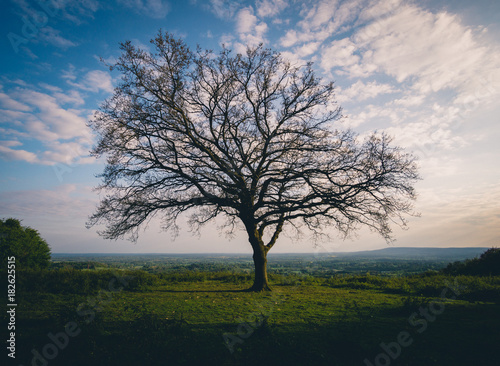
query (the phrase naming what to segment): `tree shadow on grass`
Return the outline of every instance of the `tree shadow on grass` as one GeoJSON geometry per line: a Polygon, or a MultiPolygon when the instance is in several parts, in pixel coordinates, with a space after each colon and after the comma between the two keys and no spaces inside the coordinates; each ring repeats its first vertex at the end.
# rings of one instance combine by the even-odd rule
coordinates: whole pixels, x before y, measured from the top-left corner
{"type": "Polygon", "coordinates": [[[175,290],[164,289],[155,291],[159,292],[182,293],[238,293],[251,292],[246,289],[225,290],[175,290]]]}
{"type": "MultiPolygon", "coordinates": [[[[498,336],[499,317],[494,318],[499,306],[481,306],[481,313],[471,313],[469,308],[449,307],[432,322],[428,322],[428,328],[420,334],[421,324],[414,328],[407,321],[409,314],[402,314],[400,307],[385,308],[375,307],[373,311],[366,307],[350,309],[345,318],[334,318],[330,320],[305,322],[281,323],[274,313],[269,315],[268,320],[253,324],[252,320],[203,324],[190,323],[179,319],[170,319],[152,314],[145,314],[128,321],[117,318],[112,320],[99,316],[87,326],[80,321],[81,333],[69,339],[68,346],[58,350],[58,356],[50,361],[50,366],[85,365],[104,366],[145,364],[162,366],[166,364],[181,365],[248,366],[252,365],[295,366],[311,365],[320,366],[349,366],[366,364],[365,359],[375,365],[377,357],[384,352],[381,342],[399,355],[390,362],[395,365],[413,366],[430,365],[434,366],[479,364],[485,366],[495,365],[498,336]],[[413,339],[413,343],[398,350],[394,343],[401,331],[407,331],[413,339]],[[231,351],[225,342],[225,333],[233,343],[231,351]]],[[[49,322],[45,318],[22,323],[23,335],[19,340],[26,346],[19,352],[25,362],[32,358],[31,348],[35,348],[43,355],[43,346],[55,341],[47,336],[47,332],[58,334],[64,330],[57,321],[49,322]]],[[[63,337],[59,335],[59,342],[63,343],[63,337]]]]}

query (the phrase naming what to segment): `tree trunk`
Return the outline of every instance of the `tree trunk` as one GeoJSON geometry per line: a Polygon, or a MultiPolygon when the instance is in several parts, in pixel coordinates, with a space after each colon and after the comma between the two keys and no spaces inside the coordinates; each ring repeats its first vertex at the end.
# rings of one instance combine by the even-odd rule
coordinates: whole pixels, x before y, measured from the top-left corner
{"type": "Polygon", "coordinates": [[[249,215],[241,217],[247,231],[250,244],[253,249],[253,258],[255,270],[254,273],[254,284],[246,291],[253,291],[257,292],[264,291],[272,291],[268,283],[267,270],[267,254],[270,248],[266,247],[262,239],[261,233],[258,232],[253,217],[249,215]]]}
{"type": "Polygon", "coordinates": [[[263,291],[271,291],[268,281],[267,272],[267,249],[263,244],[253,247],[254,252],[253,257],[255,268],[255,272],[254,283],[251,288],[248,289],[248,291],[254,291],[258,292],[263,291]]]}

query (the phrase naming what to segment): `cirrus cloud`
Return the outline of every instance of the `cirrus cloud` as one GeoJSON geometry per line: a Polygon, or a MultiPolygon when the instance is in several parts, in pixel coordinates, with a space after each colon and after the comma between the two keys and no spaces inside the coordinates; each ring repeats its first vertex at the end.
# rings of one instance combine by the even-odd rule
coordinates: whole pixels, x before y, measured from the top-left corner
{"type": "Polygon", "coordinates": [[[165,17],[169,13],[170,9],[170,5],[167,1],[161,0],[118,0],[118,2],[140,14],[142,14],[152,18],[160,19],[165,17]]]}
{"type": "Polygon", "coordinates": [[[73,68],[64,77],[73,88],[66,90],[43,82],[38,86],[28,84],[12,82],[10,87],[1,84],[0,101],[0,155],[4,160],[11,161],[16,160],[45,165],[53,165],[61,163],[68,164],[80,163],[81,164],[92,163],[95,159],[88,159],[88,152],[93,142],[92,134],[86,123],[93,111],[81,107],[85,104],[85,98],[81,91],[96,93],[102,91],[110,93],[113,89],[111,79],[108,73],[98,70],[87,71],[80,78],[73,68]]]}

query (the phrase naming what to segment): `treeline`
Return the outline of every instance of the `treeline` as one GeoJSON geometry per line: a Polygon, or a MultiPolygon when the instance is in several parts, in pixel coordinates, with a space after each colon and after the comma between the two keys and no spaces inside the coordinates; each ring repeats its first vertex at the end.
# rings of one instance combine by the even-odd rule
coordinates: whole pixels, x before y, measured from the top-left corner
{"type": "Polygon", "coordinates": [[[51,269],[89,269],[93,270],[114,267],[112,266],[111,266],[106,263],[91,261],[73,261],[71,262],[52,262],[50,266],[51,269]]]}
{"type": "Polygon", "coordinates": [[[442,270],[443,273],[453,275],[466,275],[491,276],[500,275],[500,248],[492,248],[481,254],[479,258],[470,259],[463,261],[459,261],[448,264],[448,266],[442,270]]]}

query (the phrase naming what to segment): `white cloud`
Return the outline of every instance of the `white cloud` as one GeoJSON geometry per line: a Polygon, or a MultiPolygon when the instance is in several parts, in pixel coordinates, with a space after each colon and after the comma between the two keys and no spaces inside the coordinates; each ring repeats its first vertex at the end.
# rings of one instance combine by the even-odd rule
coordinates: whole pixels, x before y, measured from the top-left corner
{"type": "Polygon", "coordinates": [[[399,145],[414,151],[418,155],[426,159],[447,150],[454,150],[465,147],[469,142],[465,138],[454,133],[453,129],[451,124],[442,121],[439,117],[433,116],[429,116],[427,120],[400,124],[396,126],[387,127],[385,130],[389,135],[394,136],[395,142],[399,145]]]}
{"type": "Polygon", "coordinates": [[[238,12],[236,20],[237,24],[236,28],[239,33],[248,33],[252,32],[255,28],[257,24],[258,20],[253,11],[252,7],[247,7],[242,9],[238,12]]]}
{"type": "Polygon", "coordinates": [[[290,29],[280,40],[280,44],[284,47],[290,47],[298,43],[324,41],[328,38],[340,32],[346,31],[358,15],[360,10],[363,6],[364,0],[355,0],[339,2],[338,0],[324,0],[315,4],[308,9],[303,20],[299,21],[294,29],[290,29]]]}
{"type": "Polygon", "coordinates": [[[85,102],[83,98],[79,92],[75,90],[71,90],[65,93],[61,91],[62,92],[56,92],[52,95],[62,104],[70,104],[76,106],[80,106],[84,104],[85,102]]]}
{"type": "Polygon", "coordinates": [[[249,6],[242,9],[236,14],[236,29],[238,33],[240,42],[235,43],[234,47],[237,53],[245,53],[247,46],[253,47],[266,42],[265,33],[267,32],[268,28],[266,23],[262,21],[259,22],[258,18],[255,16],[253,8],[249,6]]]}
{"type": "Polygon", "coordinates": [[[340,31],[346,30],[346,27],[349,27],[359,14],[359,12],[363,9],[364,5],[364,0],[352,0],[342,2],[340,6],[336,10],[333,17],[330,21],[328,27],[329,32],[334,33],[340,31]]]}
{"type": "Polygon", "coordinates": [[[280,38],[280,42],[281,46],[285,47],[289,47],[306,42],[310,42],[323,41],[331,35],[326,28],[319,31],[303,30],[298,30],[294,29],[288,30],[284,36],[280,38]]]}
{"type": "MultiPolygon", "coordinates": [[[[473,89],[477,90],[478,81],[487,77],[500,81],[500,69],[494,65],[500,59],[498,49],[492,48],[480,43],[478,34],[472,29],[463,25],[457,16],[442,12],[435,14],[412,5],[400,5],[388,13],[384,2],[376,3],[384,10],[378,11],[385,16],[377,19],[358,29],[352,37],[333,41],[323,49],[321,65],[327,71],[337,67],[336,72],[354,77],[367,77],[376,72],[386,74],[392,77],[399,83],[410,82],[413,89],[421,95],[447,89],[454,89],[458,92],[469,92],[473,89]]],[[[375,14],[376,5],[372,5],[371,17],[375,14]]]]}
{"type": "Polygon", "coordinates": [[[100,8],[100,4],[98,0],[63,0],[41,1],[39,2],[41,6],[35,6],[30,1],[24,0],[12,0],[11,3],[14,3],[18,8],[20,17],[26,16],[30,19],[35,19],[38,23],[40,27],[55,17],[59,17],[64,18],[70,21],[74,24],[78,25],[82,24],[85,18],[93,18],[94,13],[100,8]]]}
{"type": "Polygon", "coordinates": [[[169,13],[170,9],[170,5],[168,1],[162,0],[118,0],[118,2],[136,11],[137,13],[145,15],[152,18],[160,19],[165,17],[169,13]]]}
{"type": "Polygon", "coordinates": [[[300,58],[298,54],[295,52],[287,51],[283,51],[280,53],[282,57],[293,65],[297,66],[306,64],[306,61],[300,58]]]}
{"type": "Polygon", "coordinates": [[[294,48],[294,52],[299,56],[297,57],[304,57],[309,56],[317,51],[321,43],[319,42],[312,42],[308,43],[303,45],[303,46],[294,48]]]}
{"type": "Polygon", "coordinates": [[[402,119],[401,110],[397,110],[378,105],[371,104],[363,106],[362,110],[356,114],[351,114],[348,112],[346,112],[348,125],[352,128],[354,128],[366,123],[370,123],[367,127],[370,132],[374,129],[371,125],[376,125],[378,130],[388,124],[390,125],[396,123],[402,119]]]}
{"type": "Polygon", "coordinates": [[[210,0],[210,4],[208,7],[209,10],[219,18],[227,20],[228,19],[232,19],[237,10],[240,6],[239,1],[229,0],[210,0]]]}
{"type": "Polygon", "coordinates": [[[111,93],[113,92],[113,88],[111,75],[107,72],[99,70],[94,70],[88,72],[85,76],[82,86],[83,89],[92,91],[93,92],[103,91],[111,93]]]}
{"type": "Polygon", "coordinates": [[[231,48],[232,44],[235,39],[234,35],[230,34],[225,34],[220,37],[219,45],[220,43],[221,47],[223,46],[227,48],[231,48]]]}
{"type": "Polygon", "coordinates": [[[63,218],[72,217],[82,217],[82,213],[88,213],[93,211],[96,199],[95,196],[90,193],[90,187],[79,187],[73,184],[65,184],[50,189],[28,190],[4,192],[0,192],[0,199],[2,202],[2,212],[21,217],[32,216],[45,216],[49,215],[63,218]]]}
{"type": "Polygon", "coordinates": [[[50,91],[55,98],[62,104],[83,105],[85,102],[83,98],[80,93],[76,90],[63,91],[62,89],[53,85],[48,84],[44,83],[37,84],[44,89],[50,91]]]}
{"type": "Polygon", "coordinates": [[[21,146],[22,144],[22,143],[16,140],[3,140],[5,141],[0,141],[0,145],[3,146],[8,147],[21,146]]]}
{"type": "MultiPolygon", "coordinates": [[[[358,20],[349,30],[351,34],[337,39],[330,18],[334,8],[320,12],[322,2],[307,12],[299,26],[309,32],[301,33],[297,30],[290,30],[280,41],[283,46],[293,46],[296,54],[301,48],[323,42],[316,53],[320,53],[320,65],[327,75],[345,76],[344,81],[352,80],[352,84],[339,92],[339,102],[355,101],[359,103],[385,93],[401,92],[395,99],[380,105],[370,105],[358,104],[353,111],[346,110],[352,126],[358,127],[370,121],[369,129],[373,124],[395,136],[402,145],[418,149],[425,154],[457,150],[479,139],[472,132],[473,127],[461,128],[462,123],[471,123],[470,117],[479,109],[483,109],[497,102],[500,92],[500,47],[483,37],[484,30],[467,27],[458,16],[445,12],[432,12],[409,2],[372,0],[362,8],[353,6],[344,19],[354,19],[357,13],[358,20]],[[383,80],[383,84],[370,83],[362,80],[368,77],[375,77],[379,80],[383,80]],[[327,28],[329,35],[325,39],[322,33],[327,28]]],[[[341,28],[351,21],[338,21],[341,28]]]]}
{"type": "Polygon", "coordinates": [[[413,95],[407,95],[399,99],[394,100],[393,103],[396,105],[398,105],[406,107],[411,107],[421,105],[425,100],[425,95],[422,94],[418,95],[419,94],[415,95],[411,94],[413,95]]]}
{"type": "MultiPolygon", "coordinates": [[[[42,83],[38,83],[38,87],[39,86],[43,88],[52,92],[62,92],[62,89],[56,86],[41,82],[42,83]]],[[[24,86],[28,86],[26,83],[24,86]]]]}
{"type": "Polygon", "coordinates": [[[336,0],[324,0],[318,4],[316,8],[313,8],[303,22],[299,23],[303,30],[304,31],[319,31],[317,34],[324,38],[325,36],[324,32],[326,31],[329,36],[337,32],[353,22],[362,8],[363,0],[353,0],[340,2],[336,0]]]}
{"type": "Polygon", "coordinates": [[[294,29],[287,31],[287,33],[280,40],[280,45],[287,48],[292,46],[299,42],[299,36],[296,30],[294,29]]]}
{"type": "Polygon", "coordinates": [[[40,30],[40,34],[39,35],[42,40],[50,44],[59,48],[66,49],[70,47],[74,47],[78,44],[65,38],[60,35],[60,31],[48,26],[46,26],[40,30]]]}
{"type": "MultiPolygon", "coordinates": [[[[151,44],[149,43],[144,43],[136,38],[132,38],[134,39],[131,39],[132,44],[136,47],[148,52],[151,52],[151,44]]],[[[178,36],[177,33],[176,36],[178,36]]],[[[182,36],[181,38],[183,38],[182,36]]],[[[116,60],[115,61],[116,63],[116,60]]]]}
{"type": "MultiPolygon", "coordinates": [[[[0,136],[3,140],[0,154],[4,160],[20,160],[32,163],[51,165],[58,163],[70,164],[75,162],[88,163],[88,150],[92,143],[92,134],[86,124],[87,116],[91,112],[84,109],[77,109],[85,102],[79,92],[75,90],[64,91],[59,88],[46,84],[42,84],[43,89],[38,89],[33,86],[16,86],[0,94],[0,102],[3,109],[0,118],[4,128],[0,128],[0,136]],[[24,146],[26,141],[36,142],[28,147],[24,146]]],[[[99,84],[90,77],[83,80],[89,80],[88,89],[97,91],[106,88],[106,84],[99,84]]]]}
{"type": "MultiPolygon", "coordinates": [[[[72,80],[76,80],[77,76],[76,75],[76,69],[74,65],[70,64],[69,65],[67,70],[62,70],[61,73],[62,73],[61,77],[64,79],[74,81],[72,80]]],[[[45,88],[47,87],[45,86],[44,86],[45,88]]]]}
{"type": "Polygon", "coordinates": [[[370,0],[361,10],[358,18],[362,22],[370,21],[376,19],[386,16],[391,13],[398,8],[402,4],[403,0],[387,0],[383,1],[377,0],[370,0]]]}
{"type": "Polygon", "coordinates": [[[326,70],[336,67],[341,67],[346,68],[353,65],[358,64],[360,60],[360,56],[353,53],[357,50],[357,46],[348,38],[333,41],[329,46],[330,47],[324,49],[322,57],[321,66],[326,70]]]}
{"type": "Polygon", "coordinates": [[[322,25],[330,21],[335,13],[339,2],[338,0],[323,0],[313,6],[308,12],[304,20],[299,23],[302,29],[306,31],[319,28],[322,25]]]}
{"type": "Polygon", "coordinates": [[[96,162],[94,157],[89,158],[89,140],[81,139],[71,142],[62,142],[56,141],[51,144],[51,149],[43,152],[41,161],[48,162],[56,162],[70,165],[75,164],[83,164],[96,162]]]}
{"type": "Polygon", "coordinates": [[[287,0],[259,0],[256,2],[257,14],[261,17],[275,16],[278,14],[288,6],[287,0]]]}
{"type": "MultiPolygon", "coordinates": [[[[66,79],[68,84],[79,89],[96,93],[102,91],[109,93],[112,93],[114,89],[113,87],[112,78],[109,72],[104,71],[100,70],[92,70],[87,72],[82,76],[78,82],[74,81],[78,79],[78,76],[75,68],[73,65],[69,65],[69,69],[62,72],[62,78],[66,79]]],[[[65,99],[79,100],[78,95],[74,93],[73,95],[65,99]]]]}
{"type": "Polygon", "coordinates": [[[485,85],[500,84],[500,69],[497,65],[500,59],[500,50],[480,42],[483,30],[475,30],[462,24],[460,17],[444,12],[433,13],[417,6],[396,0],[391,2],[373,0],[364,7],[360,6],[361,2],[344,2],[337,9],[335,1],[323,1],[311,9],[299,24],[303,31],[291,29],[280,39],[281,46],[288,47],[303,43],[302,48],[311,42],[324,42],[321,48],[321,66],[326,72],[333,71],[339,75],[346,75],[352,78],[367,77],[377,73],[383,73],[393,78],[398,83],[410,83],[411,88],[418,94],[427,94],[449,89],[468,94],[485,89],[485,85]],[[356,26],[349,29],[353,34],[342,39],[325,40],[335,34],[335,30],[340,28],[344,29],[357,15],[359,20],[356,26]]]}
{"type": "Polygon", "coordinates": [[[31,108],[27,105],[13,99],[6,94],[4,93],[0,93],[0,106],[7,109],[13,110],[22,111],[26,112],[31,110],[31,108]]]}
{"type": "Polygon", "coordinates": [[[28,123],[29,128],[32,128],[34,132],[38,133],[42,140],[47,141],[61,139],[70,139],[78,136],[87,135],[86,130],[86,120],[79,115],[79,111],[75,110],[62,108],[55,97],[33,90],[18,90],[18,98],[36,108],[36,112],[32,116],[28,123]]]}
{"type": "Polygon", "coordinates": [[[15,160],[19,160],[34,163],[38,161],[37,155],[31,152],[24,150],[12,149],[8,146],[3,144],[3,142],[0,142],[0,157],[5,160],[10,161],[15,160]]]}
{"type": "Polygon", "coordinates": [[[372,82],[365,83],[359,80],[344,91],[343,89],[339,94],[338,100],[339,102],[355,100],[360,101],[377,97],[378,95],[395,93],[399,91],[389,84],[380,84],[374,81],[372,82]]]}

